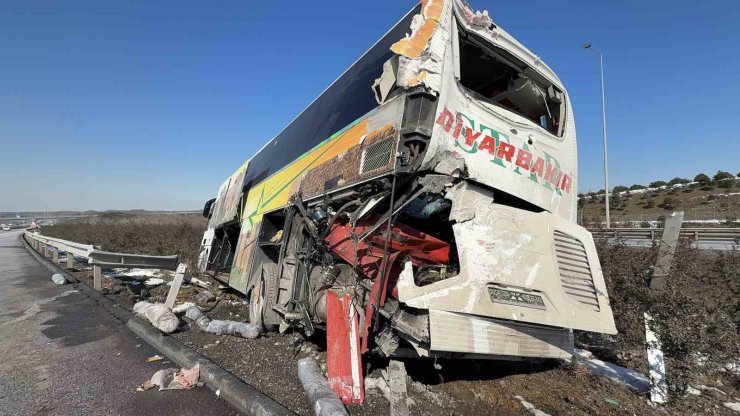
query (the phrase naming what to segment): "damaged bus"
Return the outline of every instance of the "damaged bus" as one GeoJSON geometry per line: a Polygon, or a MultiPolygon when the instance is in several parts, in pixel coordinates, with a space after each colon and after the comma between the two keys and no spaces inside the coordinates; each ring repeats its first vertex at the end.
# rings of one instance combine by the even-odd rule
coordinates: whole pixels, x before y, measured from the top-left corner
{"type": "Polygon", "coordinates": [[[616,330],[599,261],[590,232],[575,224],[577,173],[576,134],[572,106],[568,93],[552,69],[494,22],[486,12],[475,11],[464,0],[422,0],[285,128],[224,182],[202,213],[210,220],[201,245],[200,268],[249,298],[249,318],[267,331],[296,331],[326,335],[330,386],[346,404],[364,401],[362,356],[368,355],[516,359],[529,358],[569,358],[573,351],[573,329],[613,334],[616,330]]]}

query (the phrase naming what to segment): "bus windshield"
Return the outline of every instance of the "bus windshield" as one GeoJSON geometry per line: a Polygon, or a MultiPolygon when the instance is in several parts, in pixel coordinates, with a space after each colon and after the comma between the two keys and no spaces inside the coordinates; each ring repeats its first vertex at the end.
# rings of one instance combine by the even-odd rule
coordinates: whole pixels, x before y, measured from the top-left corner
{"type": "Polygon", "coordinates": [[[459,43],[460,75],[460,84],[478,99],[504,108],[525,117],[555,136],[562,136],[562,116],[564,112],[564,94],[555,86],[518,59],[507,52],[486,44],[472,35],[460,30],[459,43]]]}

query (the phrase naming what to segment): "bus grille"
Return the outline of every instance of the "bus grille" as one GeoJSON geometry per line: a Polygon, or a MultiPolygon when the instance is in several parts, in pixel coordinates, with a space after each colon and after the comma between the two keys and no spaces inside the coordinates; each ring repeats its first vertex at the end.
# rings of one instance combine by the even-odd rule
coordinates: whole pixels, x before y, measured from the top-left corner
{"type": "Polygon", "coordinates": [[[590,266],[584,245],[580,240],[568,234],[556,230],[554,236],[556,253],[561,282],[564,291],[571,297],[594,311],[599,311],[599,305],[597,293],[594,285],[590,266]]]}
{"type": "Polygon", "coordinates": [[[383,139],[369,145],[363,150],[360,174],[363,174],[381,168],[385,167],[390,163],[394,142],[394,138],[386,138],[388,139],[383,139]]]}

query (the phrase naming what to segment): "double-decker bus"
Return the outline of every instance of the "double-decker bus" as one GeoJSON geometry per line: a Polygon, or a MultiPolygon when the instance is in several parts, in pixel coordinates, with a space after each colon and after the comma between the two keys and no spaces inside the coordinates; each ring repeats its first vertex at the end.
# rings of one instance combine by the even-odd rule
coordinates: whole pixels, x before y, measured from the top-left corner
{"type": "Polygon", "coordinates": [[[616,330],[599,261],[590,232],[575,224],[577,173],[576,133],[570,97],[553,70],[483,13],[461,0],[422,0],[288,125],[238,169],[222,185],[203,211],[210,221],[202,243],[200,268],[249,298],[249,318],[266,330],[326,334],[330,385],[346,404],[364,401],[362,355],[516,359],[527,358],[569,358],[573,350],[573,329],[613,334],[616,330]]]}

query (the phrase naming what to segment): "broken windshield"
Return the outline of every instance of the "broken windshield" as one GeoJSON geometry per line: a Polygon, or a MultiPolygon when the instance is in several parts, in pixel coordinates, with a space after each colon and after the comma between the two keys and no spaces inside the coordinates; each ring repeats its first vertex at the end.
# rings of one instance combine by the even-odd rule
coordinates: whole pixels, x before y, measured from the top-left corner
{"type": "Polygon", "coordinates": [[[534,71],[520,60],[501,49],[492,47],[470,34],[459,31],[460,83],[478,99],[497,105],[525,117],[557,137],[562,135],[562,115],[564,115],[564,96],[561,90],[534,71]]]}

